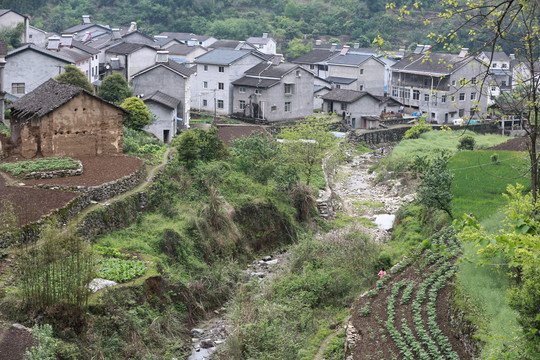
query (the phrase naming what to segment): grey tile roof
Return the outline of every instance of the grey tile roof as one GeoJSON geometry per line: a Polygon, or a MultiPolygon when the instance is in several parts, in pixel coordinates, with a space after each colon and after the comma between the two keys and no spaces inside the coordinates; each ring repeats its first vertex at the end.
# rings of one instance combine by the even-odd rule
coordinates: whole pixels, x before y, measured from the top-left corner
{"type": "Polygon", "coordinates": [[[157,91],[152,94],[144,97],[142,99],[144,102],[149,101],[154,101],[169,107],[173,109],[176,109],[181,100],[166,94],[159,91],[157,91]]]}
{"type": "Polygon", "coordinates": [[[361,91],[350,90],[338,89],[334,89],[329,92],[321,97],[322,99],[326,100],[343,102],[348,103],[352,103],[367,95],[373,96],[368,93],[369,92],[361,91]]]}
{"type": "Polygon", "coordinates": [[[108,29],[109,30],[111,29],[107,26],[99,24],[87,23],[89,24],[82,24],[76,25],[67,29],[63,30],[62,33],[68,34],[72,34],[76,32],[78,33],[87,29],[91,27],[96,26],[103,28],[104,30],[108,29]]]}
{"type": "Polygon", "coordinates": [[[175,44],[163,50],[169,51],[169,54],[174,55],[187,55],[198,49],[206,49],[201,46],[198,45],[194,46],[189,46],[185,44],[175,44]]]}
{"type": "Polygon", "coordinates": [[[166,36],[170,38],[187,41],[188,40],[195,39],[199,41],[204,41],[210,38],[211,38],[211,36],[203,35],[198,35],[191,33],[170,32],[163,32],[157,35],[162,36],[166,36]]]}
{"type": "Polygon", "coordinates": [[[427,52],[428,53],[414,54],[408,54],[390,68],[394,71],[410,72],[412,73],[440,75],[449,75],[471,61],[475,60],[475,56],[470,56],[460,57],[456,54],[435,53],[427,52]]]}
{"type": "Polygon", "coordinates": [[[106,52],[116,54],[123,54],[125,55],[130,54],[144,47],[147,47],[153,49],[152,47],[144,44],[130,43],[125,42],[114,46],[106,50],[106,52]]]}
{"type": "Polygon", "coordinates": [[[353,82],[359,80],[355,78],[350,78],[340,77],[330,76],[332,77],[328,77],[325,79],[327,82],[339,84],[345,84],[347,85],[353,83],[353,82]]]}
{"type": "Polygon", "coordinates": [[[314,49],[307,53],[291,61],[291,62],[303,64],[315,64],[321,62],[326,61],[339,54],[339,51],[331,51],[328,49],[314,49]]]}
{"type": "MultiPolygon", "coordinates": [[[[79,62],[90,58],[91,54],[75,49],[67,47],[61,47],[60,49],[55,51],[56,52],[56,53],[71,59],[75,62],[79,62]]],[[[55,50],[48,50],[50,51],[54,51],[55,50]]]]}
{"type": "Polygon", "coordinates": [[[275,85],[280,83],[280,79],[267,79],[251,77],[250,77],[245,76],[241,78],[232,82],[233,85],[238,86],[242,86],[260,88],[269,88],[275,85]]]}
{"type": "Polygon", "coordinates": [[[68,64],[75,62],[69,57],[58,54],[56,51],[51,51],[44,48],[42,48],[30,43],[29,43],[20,47],[9,52],[5,57],[9,57],[17,54],[24,51],[29,50],[35,51],[47,56],[55,58],[68,64]]]}
{"type": "Polygon", "coordinates": [[[93,47],[86,45],[80,41],[78,41],[74,40],[72,43],[72,47],[76,48],[89,54],[94,55],[99,53],[101,52],[97,49],[93,47]]]}
{"type": "Polygon", "coordinates": [[[49,79],[38,87],[14,102],[8,107],[11,111],[11,115],[15,121],[26,121],[37,117],[41,117],[51,112],[64,104],[82,92],[87,94],[121,110],[122,112],[127,113],[125,110],[94,95],[79,87],[61,83],[53,79],[49,79]]]}
{"type": "Polygon", "coordinates": [[[195,60],[196,63],[204,64],[221,65],[229,65],[250,54],[257,56],[259,56],[258,54],[250,50],[239,50],[219,49],[215,49],[202,55],[195,60]]]}
{"type": "Polygon", "coordinates": [[[251,37],[247,39],[247,41],[253,44],[266,44],[273,38],[265,37],[251,37]]]}
{"type": "Polygon", "coordinates": [[[345,55],[340,55],[335,57],[328,61],[328,64],[345,65],[351,65],[355,66],[360,65],[369,59],[374,57],[372,55],[354,54],[347,54],[345,55]]]}
{"type": "Polygon", "coordinates": [[[495,53],[489,52],[483,52],[487,58],[487,59],[491,59],[493,53],[493,61],[498,61],[509,62],[510,60],[509,56],[506,53],[502,52],[493,52],[495,53]]]}
{"type": "Polygon", "coordinates": [[[195,73],[197,71],[193,70],[195,69],[189,68],[175,61],[170,60],[166,63],[157,63],[133,75],[133,77],[137,77],[138,76],[154,69],[158,67],[162,66],[180,74],[184,77],[188,77],[195,73]]]}
{"type": "Polygon", "coordinates": [[[249,69],[245,73],[246,75],[267,77],[280,78],[294,69],[300,66],[296,64],[281,64],[277,65],[269,64],[266,62],[261,62],[261,63],[249,69]]]}

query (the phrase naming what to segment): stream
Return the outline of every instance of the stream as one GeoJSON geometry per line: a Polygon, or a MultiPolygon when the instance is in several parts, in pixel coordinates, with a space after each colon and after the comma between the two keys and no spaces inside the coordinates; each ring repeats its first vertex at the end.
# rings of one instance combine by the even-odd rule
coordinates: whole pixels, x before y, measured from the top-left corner
{"type": "MultiPolygon", "coordinates": [[[[334,185],[333,190],[339,196],[341,203],[338,210],[342,211],[347,215],[353,217],[363,217],[368,219],[376,225],[376,227],[369,227],[365,230],[378,242],[389,240],[396,212],[402,204],[412,201],[413,197],[409,188],[396,180],[388,181],[375,184],[376,173],[369,173],[369,168],[381,159],[379,151],[369,153],[354,156],[350,161],[339,168],[333,180],[334,185]]],[[[225,342],[229,331],[232,327],[232,322],[227,316],[227,304],[220,309],[215,311],[213,317],[200,323],[191,330],[192,340],[192,353],[186,360],[206,360],[211,359],[217,347],[225,342]]],[[[254,277],[262,281],[268,281],[284,261],[287,254],[284,250],[252,262],[244,272],[246,281],[254,277]]]]}

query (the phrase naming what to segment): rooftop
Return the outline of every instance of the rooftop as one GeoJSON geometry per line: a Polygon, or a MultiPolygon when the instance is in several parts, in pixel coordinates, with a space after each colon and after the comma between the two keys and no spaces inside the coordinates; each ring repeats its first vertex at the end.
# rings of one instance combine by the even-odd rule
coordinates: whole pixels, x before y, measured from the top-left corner
{"type": "Polygon", "coordinates": [[[166,94],[159,91],[157,91],[152,94],[144,97],[142,99],[144,102],[149,101],[154,101],[169,107],[173,109],[176,109],[181,100],[166,94]]]}
{"type": "Polygon", "coordinates": [[[261,57],[258,54],[250,50],[241,50],[219,49],[215,49],[202,55],[195,60],[196,63],[218,65],[229,65],[250,54],[261,57]]]}
{"type": "Polygon", "coordinates": [[[329,92],[321,97],[324,100],[336,101],[348,103],[352,103],[367,95],[374,97],[374,96],[364,91],[347,90],[341,89],[334,89],[329,92]]]}
{"type": "Polygon", "coordinates": [[[457,54],[432,53],[428,51],[427,53],[413,54],[408,54],[391,67],[392,70],[397,71],[423,73],[435,75],[449,75],[451,74],[464,65],[475,59],[475,56],[463,56],[461,57],[457,54]]]}
{"type": "Polygon", "coordinates": [[[309,64],[313,64],[321,62],[326,61],[339,54],[339,51],[331,51],[328,49],[315,49],[291,61],[297,63],[309,64]]]}

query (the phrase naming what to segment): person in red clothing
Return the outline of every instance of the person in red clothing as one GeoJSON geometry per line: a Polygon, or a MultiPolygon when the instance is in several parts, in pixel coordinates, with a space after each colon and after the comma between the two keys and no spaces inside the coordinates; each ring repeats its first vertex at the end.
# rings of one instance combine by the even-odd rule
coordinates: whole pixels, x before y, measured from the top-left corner
{"type": "Polygon", "coordinates": [[[382,278],[385,274],[386,276],[386,272],[384,268],[382,268],[382,270],[378,273],[379,277],[380,278],[382,278]]]}

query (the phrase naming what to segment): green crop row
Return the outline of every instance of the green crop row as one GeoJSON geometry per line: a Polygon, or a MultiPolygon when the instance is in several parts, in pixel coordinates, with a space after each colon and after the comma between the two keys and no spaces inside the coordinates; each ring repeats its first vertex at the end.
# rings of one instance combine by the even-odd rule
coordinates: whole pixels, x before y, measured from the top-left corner
{"type": "Polygon", "coordinates": [[[405,305],[409,303],[412,295],[412,293],[415,287],[415,283],[411,281],[410,281],[406,287],[402,295],[400,304],[403,305],[405,305]]]}
{"type": "Polygon", "coordinates": [[[32,160],[22,161],[14,163],[5,163],[0,165],[0,170],[8,172],[16,176],[36,172],[71,169],[77,169],[80,163],[79,161],[68,157],[51,157],[47,158],[44,158],[32,160]]]}
{"type": "Polygon", "coordinates": [[[404,318],[402,318],[402,330],[406,341],[412,350],[419,356],[420,360],[430,360],[430,357],[427,352],[423,349],[421,344],[418,342],[416,338],[407,324],[407,320],[404,318]]]}
{"type": "Polygon", "coordinates": [[[115,258],[108,258],[100,260],[99,267],[97,273],[99,277],[117,282],[126,282],[142,275],[146,272],[146,265],[144,262],[132,260],[123,260],[115,258]]]}
{"type": "Polygon", "coordinates": [[[406,342],[401,335],[394,325],[395,315],[395,302],[401,287],[405,286],[405,282],[396,282],[392,288],[391,295],[388,299],[387,309],[388,317],[386,323],[386,327],[398,349],[402,355],[404,360],[410,360],[414,359],[414,356],[406,342]]]}

